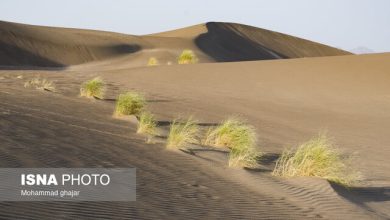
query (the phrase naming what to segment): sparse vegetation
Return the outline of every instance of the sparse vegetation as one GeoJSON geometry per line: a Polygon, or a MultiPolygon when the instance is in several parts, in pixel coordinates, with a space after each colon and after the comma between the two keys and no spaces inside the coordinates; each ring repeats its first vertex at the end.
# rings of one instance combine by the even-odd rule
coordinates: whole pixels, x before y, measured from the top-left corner
{"type": "Polygon", "coordinates": [[[156,131],[157,123],[153,114],[149,112],[142,112],[140,116],[137,132],[138,133],[140,133],[150,135],[156,135],[156,131]]]}
{"type": "Polygon", "coordinates": [[[253,127],[240,120],[236,118],[232,118],[225,121],[219,126],[214,129],[207,132],[206,137],[204,143],[207,145],[211,145],[219,147],[226,147],[230,149],[229,158],[229,166],[234,167],[252,167],[256,165],[257,159],[261,154],[256,150],[256,145],[257,139],[255,131],[253,127]]]}
{"type": "Polygon", "coordinates": [[[159,65],[159,63],[157,59],[158,58],[152,57],[150,57],[147,64],[149,66],[154,66],[159,65]]]}
{"type": "Polygon", "coordinates": [[[348,162],[349,159],[342,156],[338,149],[333,146],[333,144],[325,134],[321,134],[316,137],[298,146],[295,152],[292,150],[285,150],[277,162],[272,175],[285,177],[304,176],[311,176],[323,178],[333,182],[348,186],[355,181],[358,177],[357,173],[351,171],[348,162]]]}
{"type": "Polygon", "coordinates": [[[127,92],[123,94],[121,94],[118,96],[116,104],[115,115],[119,116],[122,115],[134,115],[139,116],[139,115],[144,108],[146,103],[144,96],[136,92],[127,92]]]}
{"type": "Polygon", "coordinates": [[[52,81],[45,79],[41,79],[38,77],[39,78],[34,78],[24,83],[24,87],[26,88],[35,87],[37,89],[41,90],[50,91],[54,92],[55,90],[55,85],[52,81]]]}
{"type": "Polygon", "coordinates": [[[97,98],[102,99],[104,98],[105,88],[105,83],[101,78],[97,77],[95,78],[87,81],[83,83],[80,89],[80,96],[82,96],[90,98],[97,98]]]}
{"type": "Polygon", "coordinates": [[[178,58],[178,64],[193,64],[198,62],[198,59],[195,53],[191,50],[190,50],[186,49],[188,50],[183,50],[183,52],[181,54],[178,58]]]}
{"type": "Polygon", "coordinates": [[[183,122],[179,122],[176,120],[173,121],[170,127],[170,129],[167,142],[167,148],[170,149],[177,149],[181,148],[187,144],[189,143],[193,143],[197,142],[197,141],[196,137],[199,131],[199,130],[198,126],[194,120],[190,117],[187,121],[183,122]]]}

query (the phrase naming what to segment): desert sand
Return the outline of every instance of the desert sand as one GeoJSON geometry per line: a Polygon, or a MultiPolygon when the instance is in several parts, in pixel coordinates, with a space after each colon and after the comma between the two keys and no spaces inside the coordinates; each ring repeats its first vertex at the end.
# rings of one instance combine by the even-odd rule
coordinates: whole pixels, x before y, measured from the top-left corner
{"type": "Polygon", "coordinates": [[[137,167],[137,202],[123,202],[0,202],[0,218],[12,219],[182,219],[390,219],[390,192],[390,134],[390,53],[363,55],[357,55],[324,45],[275,32],[238,24],[213,22],[161,33],[139,36],[97,31],[35,26],[0,21],[0,167],[137,167]],[[152,144],[146,144],[144,136],[135,134],[136,124],[112,117],[116,95],[127,90],[135,90],[145,94],[150,110],[155,113],[163,129],[167,130],[169,124],[175,117],[192,115],[199,120],[201,126],[213,125],[232,115],[238,115],[255,126],[259,139],[258,147],[264,154],[259,170],[231,169],[226,166],[226,152],[208,149],[201,146],[193,146],[187,151],[165,151],[164,137],[152,144]],[[284,149],[302,142],[325,130],[345,153],[356,155],[355,169],[362,173],[362,181],[347,189],[319,178],[301,177],[289,179],[271,176],[275,161],[284,149]],[[107,83],[107,97],[103,100],[91,100],[79,97],[80,83],[97,76],[102,77],[107,83]],[[23,88],[24,81],[39,76],[56,82],[56,93],[23,88]],[[177,65],[176,58],[183,49],[192,49],[199,58],[199,64],[177,65]],[[156,57],[161,65],[147,66],[149,57],[156,57]]]}

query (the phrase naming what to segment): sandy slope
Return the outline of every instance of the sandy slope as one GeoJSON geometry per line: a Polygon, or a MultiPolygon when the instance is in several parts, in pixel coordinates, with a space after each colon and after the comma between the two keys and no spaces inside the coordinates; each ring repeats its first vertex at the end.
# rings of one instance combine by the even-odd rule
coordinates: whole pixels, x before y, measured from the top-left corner
{"type": "MultiPolygon", "coordinates": [[[[357,55],[282,60],[181,65],[146,67],[145,61],[152,54],[171,59],[184,46],[190,46],[200,54],[202,62],[210,62],[215,59],[200,50],[195,39],[205,33],[208,25],[199,25],[188,29],[134,38],[140,39],[139,44],[151,47],[118,57],[116,53],[85,61],[81,52],[79,60],[83,64],[70,66],[64,69],[40,70],[0,70],[0,167],[137,167],[137,203],[0,203],[0,218],[37,219],[50,219],[54,216],[59,219],[124,219],[128,218],[141,219],[206,219],[222,217],[229,219],[389,219],[390,165],[387,161],[390,156],[390,114],[390,63],[390,54],[357,55]],[[265,154],[259,170],[253,171],[230,169],[226,167],[226,153],[208,150],[194,145],[189,153],[165,151],[164,143],[144,144],[144,137],[135,134],[135,124],[111,118],[115,98],[120,92],[133,89],[145,93],[150,110],[157,115],[163,129],[167,129],[166,124],[178,116],[194,115],[203,126],[213,125],[231,115],[239,115],[255,126],[260,140],[259,147],[265,154]],[[322,130],[327,130],[337,144],[349,154],[357,152],[359,160],[355,162],[355,168],[361,171],[364,177],[362,182],[348,190],[319,179],[311,178],[281,179],[270,176],[276,158],[283,148],[306,140],[322,130]],[[77,97],[81,82],[96,76],[102,76],[108,83],[107,101],[91,101],[77,97]],[[57,93],[42,92],[23,88],[23,82],[38,75],[54,80],[57,85],[57,93]]],[[[93,31],[79,32],[72,29],[54,29],[70,38],[82,34],[103,35],[93,31]]],[[[51,46],[42,51],[49,51],[54,60],[66,60],[66,55],[52,51],[70,50],[51,46]]],[[[107,38],[99,38],[100,43],[110,45],[123,35],[108,33],[107,38]]],[[[220,28],[235,29],[242,36],[242,30],[251,27],[223,24],[220,28]]],[[[280,46],[286,54],[292,48],[280,46]]],[[[25,65],[13,56],[12,62],[25,65]]],[[[248,34],[260,42],[262,37],[248,34]]],[[[43,54],[31,43],[31,49],[43,54]]],[[[88,48],[89,42],[78,42],[88,48]]],[[[87,49],[92,54],[97,53],[92,49],[87,49]]],[[[41,33],[34,31],[32,35],[41,33]]]]}
{"type": "MultiPolygon", "coordinates": [[[[74,66],[71,70],[55,71],[2,71],[1,96],[1,124],[2,154],[1,166],[6,167],[35,167],[134,166],[139,168],[139,200],[134,204],[121,204],[103,203],[95,206],[89,203],[76,204],[34,204],[35,211],[25,213],[25,217],[46,217],[39,211],[48,207],[47,215],[60,214],[67,218],[71,216],[104,217],[167,218],[174,213],[178,218],[199,217],[215,218],[224,214],[227,218],[298,218],[355,219],[388,218],[389,192],[390,177],[388,173],[389,118],[389,65],[385,63],[390,54],[377,55],[352,56],[235,63],[162,66],[128,69],[115,65],[104,70],[74,66]],[[78,89],[81,81],[99,75],[109,82],[108,98],[114,98],[121,90],[134,89],[144,92],[147,96],[151,110],[158,115],[159,121],[170,121],[176,116],[193,114],[205,125],[217,122],[232,114],[238,114],[257,127],[261,143],[258,147],[266,153],[263,172],[251,172],[227,169],[224,153],[193,150],[194,155],[164,151],[164,144],[144,145],[142,137],[134,135],[135,126],[123,121],[118,121],[111,118],[114,103],[110,101],[91,102],[77,97],[78,89]],[[308,179],[285,180],[271,177],[269,173],[277,154],[286,146],[301,142],[314,135],[322,129],[327,129],[330,135],[336,137],[335,142],[348,153],[359,152],[360,160],[354,165],[364,173],[364,181],[349,191],[320,180],[308,179]],[[24,81],[38,74],[56,80],[59,95],[27,90],[21,87],[24,81]],[[25,80],[16,79],[16,75],[23,75],[25,80]],[[231,189],[237,183],[237,188],[231,189]]],[[[29,204],[13,204],[4,215],[15,216],[29,204]]],[[[1,203],[4,208],[10,203],[1,203]]]]}
{"type": "MultiPolygon", "coordinates": [[[[118,83],[128,88],[134,88],[144,92],[160,96],[173,102],[158,103],[156,109],[162,115],[172,117],[180,113],[194,113],[203,119],[208,121],[217,122],[228,115],[239,114],[248,119],[257,126],[266,146],[270,144],[271,150],[280,149],[283,145],[299,142],[317,133],[321,130],[327,130],[339,140],[341,145],[353,149],[364,155],[370,155],[371,160],[364,161],[372,166],[367,173],[368,177],[374,175],[373,179],[388,177],[381,167],[387,166],[385,162],[389,151],[382,145],[389,142],[388,130],[389,92],[389,76],[387,72],[390,67],[386,60],[390,58],[390,54],[379,54],[376,55],[351,56],[288,60],[215,64],[205,64],[189,66],[165,66],[133,69],[130,71],[117,65],[111,69],[104,69],[88,70],[83,74],[101,75],[110,82],[118,83]],[[380,155],[371,150],[377,147],[384,150],[380,155]]],[[[76,67],[72,68],[77,73],[84,71],[76,67]]]]}
{"type": "Polygon", "coordinates": [[[134,69],[130,71],[112,69],[99,72],[106,79],[113,82],[119,82],[127,88],[133,88],[152,94],[158,94],[166,99],[174,99],[174,103],[164,103],[165,108],[161,109],[160,103],[156,111],[163,115],[174,116],[182,112],[194,113],[205,120],[215,122],[233,114],[239,114],[253,123],[258,127],[259,133],[263,138],[266,149],[279,150],[286,145],[302,141],[312,136],[322,130],[328,130],[331,136],[335,136],[341,146],[359,153],[370,158],[360,168],[365,170],[366,165],[370,165],[367,178],[374,180],[379,180],[388,176],[386,169],[390,169],[389,163],[385,163],[389,155],[389,150],[384,145],[390,142],[388,132],[390,123],[388,113],[390,108],[389,101],[390,91],[388,86],[390,78],[388,72],[390,65],[386,60],[390,59],[390,54],[350,56],[274,61],[250,62],[215,64],[205,64],[189,66],[166,66],[134,69]],[[380,154],[371,149],[381,150],[380,154]]]}
{"type": "MultiPolygon", "coordinates": [[[[270,177],[269,171],[253,172],[231,169],[225,166],[226,162],[212,161],[224,155],[204,152],[189,155],[184,153],[166,151],[163,144],[145,144],[143,137],[135,135],[135,125],[111,118],[113,103],[109,101],[92,101],[79,98],[73,93],[78,88],[79,81],[59,72],[53,77],[63,89],[59,90],[60,94],[55,94],[25,89],[21,87],[21,80],[15,79],[17,72],[13,72],[11,77],[6,75],[1,85],[0,130],[1,147],[0,154],[0,166],[5,167],[137,167],[137,202],[128,203],[106,202],[63,203],[59,202],[51,203],[0,203],[0,218],[35,219],[73,219],[151,219],[198,219],[203,218],[214,219],[222,216],[226,219],[304,219],[322,218],[329,219],[341,218],[346,219],[375,218],[380,215],[371,213],[368,208],[361,208],[359,204],[355,204],[338,195],[335,189],[325,181],[317,179],[301,179],[297,181],[287,181],[270,177]]],[[[149,96],[149,103],[165,103],[170,101],[158,96],[149,96]]],[[[120,89],[114,83],[109,87],[114,94],[120,89]]],[[[29,73],[24,72],[24,77],[30,77],[29,73]]]]}

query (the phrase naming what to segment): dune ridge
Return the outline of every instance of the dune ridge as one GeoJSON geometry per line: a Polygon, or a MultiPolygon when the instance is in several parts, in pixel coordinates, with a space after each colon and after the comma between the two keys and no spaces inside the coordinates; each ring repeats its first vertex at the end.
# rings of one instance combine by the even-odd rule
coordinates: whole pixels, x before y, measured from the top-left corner
{"type": "Polygon", "coordinates": [[[211,22],[172,31],[149,35],[139,36],[100,31],[36,26],[0,21],[0,66],[62,67],[125,56],[128,60],[133,62],[142,59],[139,65],[144,64],[149,57],[155,56],[164,63],[169,62],[176,62],[176,58],[183,49],[193,49],[200,58],[200,62],[222,62],[309,57],[346,55],[351,53],[324,45],[279,33],[245,25],[232,23],[211,22]]]}

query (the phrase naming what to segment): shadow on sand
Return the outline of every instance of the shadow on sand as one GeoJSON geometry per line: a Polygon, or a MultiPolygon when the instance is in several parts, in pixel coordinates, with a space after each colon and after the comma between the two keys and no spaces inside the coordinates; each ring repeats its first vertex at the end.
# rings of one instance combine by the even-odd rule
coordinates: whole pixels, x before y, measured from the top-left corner
{"type": "MultiPolygon", "coordinates": [[[[198,126],[203,127],[207,127],[216,126],[220,125],[220,123],[197,123],[198,126]]],[[[158,121],[157,124],[159,126],[169,126],[174,122],[172,121],[158,121]]]]}
{"type": "MultiPolygon", "coordinates": [[[[146,102],[153,103],[168,102],[172,102],[171,100],[157,99],[154,99],[150,100],[146,100],[146,102]]],[[[117,100],[117,98],[106,98],[102,99],[95,97],[95,99],[103,101],[112,102],[116,102],[117,100]]]]}
{"type": "MultiPolygon", "coordinates": [[[[49,59],[46,55],[45,57],[39,54],[38,48],[36,52],[27,50],[19,46],[0,41],[0,69],[5,70],[52,70],[54,71],[66,69],[69,63],[62,63],[58,61],[62,59],[57,58],[57,60],[49,59]]],[[[93,48],[88,47],[84,47],[85,50],[92,54],[84,54],[87,58],[78,60],[78,62],[71,64],[77,64],[95,60],[95,56],[92,51],[96,50],[97,54],[104,52],[111,54],[111,56],[116,56],[130,53],[134,53],[142,49],[140,45],[134,44],[116,44],[114,45],[104,46],[93,48]]],[[[81,49],[77,46],[73,46],[67,51],[63,51],[63,48],[59,47],[58,48],[50,49],[54,52],[60,53],[79,54],[81,49]]]]}
{"type": "Polygon", "coordinates": [[[210,22],[206,24],[206,26],[208,31],[205,33],[198,36],[195,40],[196,45],[205,53],[213,58],[219,62],[247,61],[256,60],[284,59],[289,57],[278,53],[258,43],[253,41],[247,37],[243,36],[232,24],[228,24],[220,23],[210,22]]]}
{"type": "Polygon", "coordinates": [[[333,183],[331,183],[332,186],[337,193],[347,199],[351,201],[356,203],[377,202],[390,201],[390,187],[353,187],[345,188],[337,184],[333,183]]]}
{"type": "Polygon", "coordinates": [[[66,65],[44,57],[26,50],[20,47],[2,42],[0,42],[0,69],[5,70],[61,70],[66,68],[66,65]]]}
{"type": "Polygon", "coordinates": [[[337,193],[344,198],[357,205],[375,213],[386,219],[390,217],[383,213],[381,213],[376,210],[372,210],[372,208],[368,207],[367,203],[374,202],[386,202],[390,201],[390,186],[380,187],[350,187],[346,188],[335,183],[330,182],[330,184],[337,193]]]}

